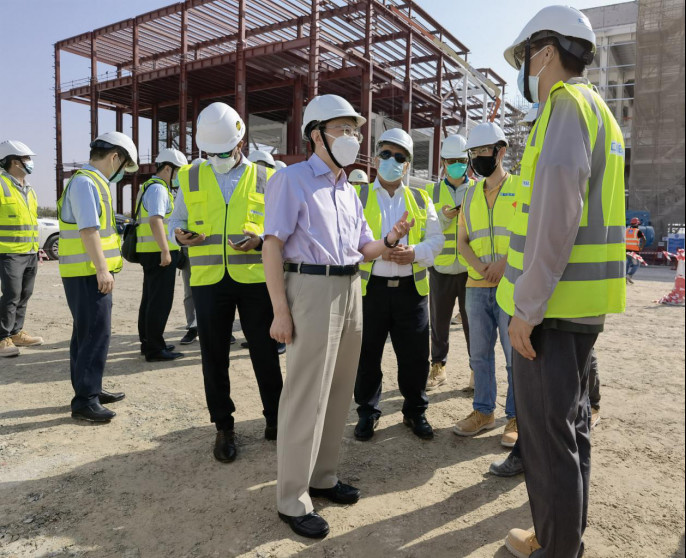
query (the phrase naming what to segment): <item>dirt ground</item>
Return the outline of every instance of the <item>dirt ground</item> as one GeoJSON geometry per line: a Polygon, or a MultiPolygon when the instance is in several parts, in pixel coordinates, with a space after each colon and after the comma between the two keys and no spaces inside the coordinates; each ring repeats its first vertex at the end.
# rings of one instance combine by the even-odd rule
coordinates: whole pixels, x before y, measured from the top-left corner
{"type": "MultiPolygon", "coordinates": [[[[389,343],[384,359],[387,374],[382,403],[384,413],[374,440],[364,443],[352,439],[356,416],[352,406],[342,448],[340,478],[361,487],[364,496],[356,506],[347,507],[316,501],[317,510],[332,524],[330,536],[319,543],[297,537],[277,518],[275,506],[276,443],[264,441],[261,407],[247,349],[233,349],[231,371],[240,457],[232,464],[220,464],[211,457],[214,433],[205,405],[198,343],[191,345],[186,357],[170,365],[147,363],[139,357],[136,325],[142,273],[130,263],[118,277],[114,297],[113,335],[104,387],[127,392],[126,400],[111,406],[119,414],[111,424],[98,426],[74,421],[69,416],[70,387],[67,354],[72,323],[55,262],[41,265],[25,328],[46,338],[45,346],[24,350],[20,358],[0,360],[0,557],[256,557],[507,557],[502,542],[509,528],[532,526],[523,476],[503,480],[486,474],[490,463],[507,455],[499,443],[502,427],[469,440],[452,435],[451,426],[471,410],[471,400],[464,391],[469,370],[462,330],[453,325],[448,384],[431,395],[428,417],[437,432],[434,441],[420,442],[401,422],[401,400],[394,377],[395,360],[389,343]]],[[[663,269],[641,269],[635,285],[629,289],[627,315],[610,317],[597,345],[602,386],[601,421],[593,433],[593,469],[586,557],[684,557],[684,308],[658,306],[652,302],[670,290],[674,272],[663,269]]],[[[175,303],[167,330],[168,341],[178,341],[184,321],[179,277],[175,303]]],[[[498,352],[499,399],[496,415],[504,426],[505,362],[498,352]]]]}

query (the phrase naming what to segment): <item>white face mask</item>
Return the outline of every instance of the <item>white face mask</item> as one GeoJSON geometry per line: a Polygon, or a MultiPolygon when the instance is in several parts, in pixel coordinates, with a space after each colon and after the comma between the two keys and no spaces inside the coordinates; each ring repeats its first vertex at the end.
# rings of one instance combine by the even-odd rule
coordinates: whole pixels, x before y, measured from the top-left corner
{"type": "Polygon", "coordinates": [[[231,169],[235,167],[238,161],[238,156],[237,158],[233,152],[230,157],[226,158],[220,158],[219,156],[215,156],[209,157],[210,164],[216,172],[220,174],[224,174],[228,173],[231,169]]]}
{"type": "MultiPolygon", "coordinates": [[[[539,81],[541,72],[548,66],[544,65],[535,76],[529,76],[528,79],[529,92],[531,96],[531,99],[526,99],[533,103],[538,103],[539,101],[538,89],[539,81]]],[[[524,65],[523,63],[519,70],[518,81],[518,87],[522,95],[526,97],[524,90],[524,65]]],[[[542,49],[530,57],[529,63],[539,54],[544,51],[542,49]]]]}
{"type": "Polygon", "coordinates": [[[344,136],[336,137],[326,134],[328,136],[333,139],[331,147],[331,152],[338,163],[344,167],[348,166],[354,163],[359,152],[360,145],[357,139],[352,136],[344,136]]]}

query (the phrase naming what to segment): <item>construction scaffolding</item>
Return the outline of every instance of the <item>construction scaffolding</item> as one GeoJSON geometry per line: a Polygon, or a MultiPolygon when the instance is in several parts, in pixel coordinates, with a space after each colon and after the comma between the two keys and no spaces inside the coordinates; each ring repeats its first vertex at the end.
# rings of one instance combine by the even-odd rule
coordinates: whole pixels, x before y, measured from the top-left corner
{"type": "Polygon", "coordinates": [[[143,160],[140,173],[117,185],[117,210],[123,212],[123,189],[131,185],[131,201],[137,196],[138,184],[154,171],[152,163],[160,148],[172,145],[194,158],[200,154],[194,140],[197,114],[212,101],[223,101],[235,107],[247,123],[249,148],[269,146],[276,158],[290,164],[305,159],[307,147],[300,137],[303,106],[316,94],[335,93],[347,98],[368,120],[358,166],[369,171],[375,139],[388,127],[400,126],[411,132],[416,146],[412,174],[431,180],[438,174],[440,143],[445,134],[464,131],[490,117],[512,134],[522,113],[504,101],[505,81],[490,69],[473,69],[467,61],[470,50],[413,1],[387,0],[187,0],[55,43],[56,186],[58,197],[75,168],[66,168],[62,156],[62,100],[89,105],[92,138],[99,134],[99,110],[116,112],[116,130],[123,131],[123,115],[131,115],[131,136],[138,145],[140,118],[151,120],[151,160],[143,160]],[[64,51],[90,60],[90,75],[77,82],[60,82],[60,55],[64,51]]]}
{"type": "Polygon", "coordinates": [[[637,28],[637,51],[634,114],[631,134],[632,138],[629,208],[650,210],[652,222],[659,239],[666,234],[669,223],[684,223],[685,161],[684,75],[685,59],[684,24],[685,20],[683,0],[640,0],[637,28]]]}

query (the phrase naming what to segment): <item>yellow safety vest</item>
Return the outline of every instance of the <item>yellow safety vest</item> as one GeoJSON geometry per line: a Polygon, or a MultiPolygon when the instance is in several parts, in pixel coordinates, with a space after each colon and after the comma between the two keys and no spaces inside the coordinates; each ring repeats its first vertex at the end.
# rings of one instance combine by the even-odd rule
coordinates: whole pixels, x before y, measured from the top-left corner
{"type": "Polygon", "coordinates": [[[188,213],[188,228],[207,237],[201,245],[187,247],[191,268],[190,286],[214,285],[222,279],[226,270],[234,281],[242,283],[264,283],[265,279],[261,253],[257,251],[240,252],[231,248],[226,241],[236,242],[245,236],[244,229],[259,235],[264,232],[264,193],[266,184],[274,171],[260,165],[248,164],[227,205],[211,166],[207,161],[196,165],[188,165],[180,168],[178,174],[180,186],[188,213]]]}
{"type": "Polygon", "coordinates": [[[558,82],[553,87],[540,116],[530,132],[521,164],[521,180],[516,197],[517,207],[510,227],[511,233],[506,270],[497,290],[497,302],[510,315],[514,315],[514,285],[523,272],[523,256],[528,224],[529,207],[534,195],[536,168],[545,139],[554,95],[563,89],[577,102],[579,114],[589,134],[594,172],[587,183],[582,216],[569,261],[548,303],[545,318],[565,318],[569,319],[624,312],[625,306],[625,201],[624,178],[625,167],[623,135],[612,113],[600,96],[589,85],[558,82]]]}
{"type": "MultiPolygon", "coordinates": [[[[151,217],[141,201],[147,187],[153,184],[160,184],[165,187],[169,198],[170,206],[170,211],[164,215],[163,222],[165,237],[168,237],[168,220],[174,208],[174,200],[167,185],[162,179],[156,178],[152,178],[143,184],[136,201],[136,207],[140,207],[139,216],[137,220],[138,224],[136,231],[137,238],[136,251],[146,253],[160,253],[161,249],[155,239],[150,224],[151,217]]],[[[168,242],[169,250],[172,251],[179,250],[179,246],[172,242],[168,242]]]]}
{"type": "MultiPolygon", "coordinates": [[[[410,230],[408,237],[409,245],[416,245],[423,241],[425,236],[427,216],[427,207],[430,200],[428,194],[423,190],[406,186],[403,190],[405,205],[408,215],[408,222],[415,218],[415,224],[410,230]]],[[[376,194],[373,190],[373,184],[354,185],[363,206],[365,217],[375,238],[382,239],[382,217],[376,194]]],[[[418,293],[423,297],[429,294],[429,282],[426,268],[413,263],[412,268],[415,287],[418,293]]],[[[371,277],[374,261],[360,264],[360,272],[363,296],[366,295],[367,283],[371,277]]]]}
{"type": "MultiPolygon", "coordinates": [[[[507,256],[509,244],[509,233],[508,228],[515,211],[514,203],[518,177],[510,174],[502,185],[493,207],[489,208],[484,190],[485,179],[468,189],[465,195],[462,207],[464,214],[466,231],[469,238],[470,247],[482,263],[492,263],[507,256]]],[[[467,264],[469,277],[476,280],[483,280],[483,276],[476,271],[471,265],[467,264]]]]}
{"type": "Polygon", "coordinates": [[[80,168],[71,178],[57,204],[59,224],[59,268],[61,277],[75,277],[95,275],[97,271],[82,241],[77,224],[65,222],[62,218],[62,207],[70,185],[74,177],[81,175],[86,176],[95,184],[99,195],[100,211],[99,234],[103,251],[109,271],[113,273],[119,272],[123,265],[121,253],[121,239],[116,229],[116,225],[109,186],[96,172],[80,168]]]}
{"type": "MultiPolygon", "coordinates": [[[[434,264],[440,266],[447,266],[452,265],[457,258],[462,265],[467,267],[467,262],[458,251],[457,247],[457,243],[459,224],[459,214],[448,226],[444,231],[445,242],[442,250],[439,255],[435,258],[434,264]]],[[[425,188],[433,202],[437,212],[444,206],[454,207],[454,201],[448,190],[445,180],[441,180],[438,184],[431,183],[427,184],[425,188]]],[[[473,185],[472,179],[466,179],[469,188],[473,185]]]]}
{"type": "Polygon", "coordinates": [[[38,242],[37,199],[34,190],[29,187],[26,198],[12,183],[11,179],[7,176],[0,174],[0,253],[26,254],[32,251],[37,252],[39,248],[38,242]]]}

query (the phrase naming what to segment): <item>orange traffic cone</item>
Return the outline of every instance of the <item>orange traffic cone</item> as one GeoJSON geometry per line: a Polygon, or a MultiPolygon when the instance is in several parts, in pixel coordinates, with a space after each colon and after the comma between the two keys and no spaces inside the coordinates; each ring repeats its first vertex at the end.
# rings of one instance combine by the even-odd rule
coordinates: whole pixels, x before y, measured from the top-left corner
{"type": "Polygon", "coordinates": [[[668,294],[662,297],[657,303],[668,305],[684,305],[686,296],[685,287],[685,258],[686,260],[684,249],[679,249],[677,255],[669,254],[665,252],[669,256],[677,258],[677,271],[673,290],[668,294]]]}

